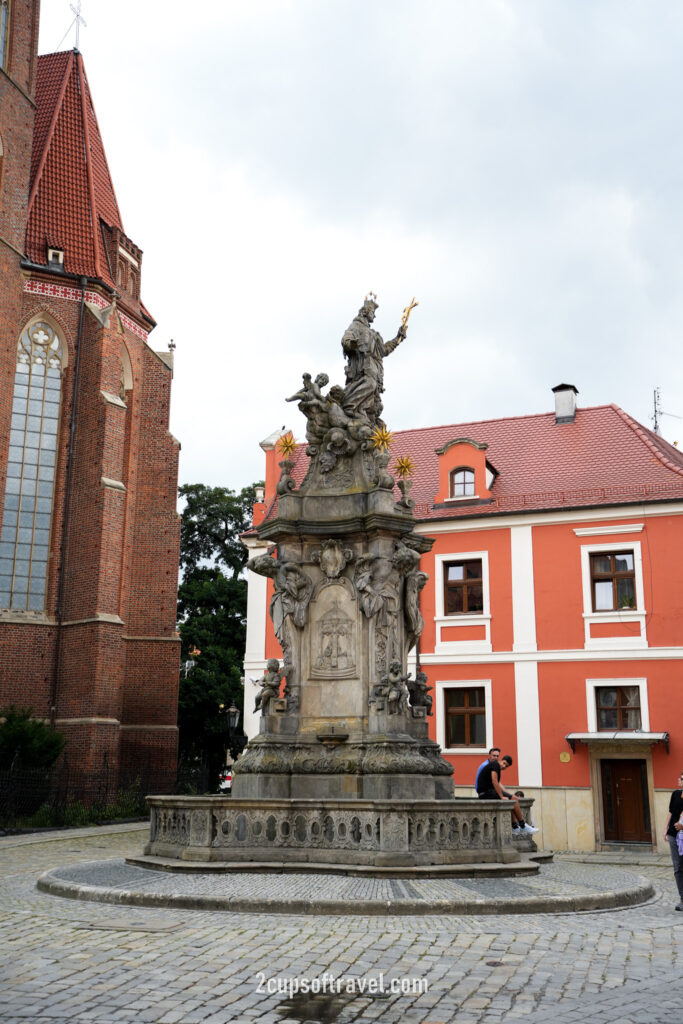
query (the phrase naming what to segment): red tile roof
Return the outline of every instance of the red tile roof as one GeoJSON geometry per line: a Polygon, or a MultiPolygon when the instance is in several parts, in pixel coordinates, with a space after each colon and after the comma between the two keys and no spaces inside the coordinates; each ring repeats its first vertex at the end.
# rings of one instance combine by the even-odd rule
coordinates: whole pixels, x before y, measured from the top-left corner
{"type": "MultiPolygon", "coordinates": [[[[496,419],[394,432],[391,448],[393,469],[397,456],[410,455],[415,465],[411,497],[416,501],[415,515],[418,520],[457,518],[518,512],[683,499],[683,454],[614,405],[579,408],[573,423],[556,424],[554,413],[496,419]],[[491,487],[491,502],[484,504],[433,505],[438,491],[438,457],[435,451],[454,439],[465,437],[487,445],[486,458],[498,473],[491,487]]],[[[299,485],[309,464],[302,445],[295,454],[294,478],[299,485]]],[[[267,518],[277,514],[275,502],[267,518]]]]}
{"type": "Polygon", "coordinates": [[[556,424],[554,413],[500,419],[396,432],[391,446],[392,456],[409,455],[416,465],[411,495],[416,502],[415,514],[418,519],[445,518],[528,510],[602,505],[683,498],[683,453],[635,421],[615,404],[577,410],[574,423],[556,424]],[[486,458],[499,473],[491,485],[491,504],[434,508],[433,501],[438,489],[438,464],[435,450],[458,436],[488,444],[486,458]]]}
{"type": "Polygon", "coordinates": [[[76,50],[40,56],[38,62],[36,97],[36,117],[33,146],[26,244],[27,255],[34,263],[46,264],[46,246],[64,249],[64,268],[66,272],[101,279],[111,286],[115,284],[106,258],[100,223],[124,231],[86,76],[81,55],[76,50]]]}

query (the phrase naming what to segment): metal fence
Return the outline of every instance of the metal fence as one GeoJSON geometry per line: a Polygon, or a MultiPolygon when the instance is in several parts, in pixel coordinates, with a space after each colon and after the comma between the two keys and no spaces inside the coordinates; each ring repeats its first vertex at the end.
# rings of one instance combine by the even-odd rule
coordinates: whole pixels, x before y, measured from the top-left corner
{"type": "Polygon", "coordinates": [[[204,763],[180,764],[174,777],[149,764],[124,774],[111,768],[105,756],[99,769],[88,771],[73,767],[66,757],[52,769],[26,768],[16,757],[9,769],[0,769],[0,829],[35,828],[85,824],[117,819],[138,817],[147,815],[146,795],[154,794],[189,794],[206,792],[209,780],[208,766],[204,763]]]}

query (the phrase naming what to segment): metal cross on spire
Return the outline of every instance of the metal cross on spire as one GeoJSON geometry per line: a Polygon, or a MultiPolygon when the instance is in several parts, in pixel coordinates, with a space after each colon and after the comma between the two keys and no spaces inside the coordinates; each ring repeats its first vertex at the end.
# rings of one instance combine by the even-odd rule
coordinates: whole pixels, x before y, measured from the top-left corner
{"type": "Polygon", "coordinates": [[[75,25],[75,49],[79,50],[80,29],[81,25],[87,28],[87,24],[81,13],[81,6],[82,0],[77,0],[77,7],[70,3],[70,8],[74,15],[74,18],[68,28],[57,49],[60,49],[67,36],[75,25]]]}

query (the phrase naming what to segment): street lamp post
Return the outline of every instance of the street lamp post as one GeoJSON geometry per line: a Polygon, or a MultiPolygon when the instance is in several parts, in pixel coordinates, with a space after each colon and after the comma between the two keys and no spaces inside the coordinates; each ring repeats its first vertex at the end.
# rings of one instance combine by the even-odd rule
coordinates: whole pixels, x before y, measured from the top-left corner
{"type": "Polygon", "coordinates": [[[227,723],[228,741],[228,747],[231,757],[235,760],[239,755],[246,745],[247,739],[239,725],[240,721],[241,713],[240,709],[236,706],[233,700],[229,708],[226,709],[224,704],[219,705],[219,714],[225,715],[227,723]]]}

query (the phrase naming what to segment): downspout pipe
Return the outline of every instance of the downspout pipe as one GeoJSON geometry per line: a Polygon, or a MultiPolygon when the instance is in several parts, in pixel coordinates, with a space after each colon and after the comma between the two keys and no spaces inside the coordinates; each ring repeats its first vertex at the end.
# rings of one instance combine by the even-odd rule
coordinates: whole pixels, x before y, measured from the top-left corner
{"type": "Polygon", "coordinates": [[[84,276],[80,277],[81,294],[76,346],[71,415],[62,522],[56,615],[57,631],[50,700],[50,725],[54,728],[56,723],[59,680],[61,669],[61,646],[65,583],[68,557],[68,539],[73,476],[75,436],[78,410],[80,372],[86,289],[88,284],[88,278],[84,276]]]}

